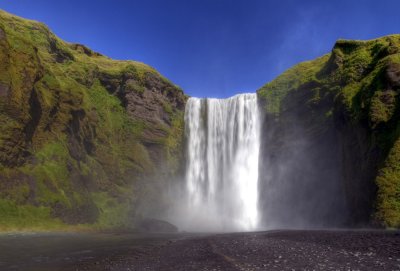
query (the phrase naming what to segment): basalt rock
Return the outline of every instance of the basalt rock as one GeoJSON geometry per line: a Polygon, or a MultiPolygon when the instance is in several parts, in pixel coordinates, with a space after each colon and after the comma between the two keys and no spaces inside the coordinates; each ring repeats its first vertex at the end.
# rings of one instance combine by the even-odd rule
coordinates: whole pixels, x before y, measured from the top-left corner
{"type": "Polygon", "coordinates": [[[166,221],[157,219],[150,218],[146,218],[139,221],[136,226],[136,229],[141,232],[145,232],[164,233],[174,233],[178,232],[178,228],[170,223],[166,221]]]}

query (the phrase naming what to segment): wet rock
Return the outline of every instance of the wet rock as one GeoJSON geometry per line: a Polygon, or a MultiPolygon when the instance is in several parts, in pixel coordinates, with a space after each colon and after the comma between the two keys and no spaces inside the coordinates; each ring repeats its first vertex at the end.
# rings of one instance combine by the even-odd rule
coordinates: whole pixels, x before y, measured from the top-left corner
{"type": "Polygon", "coordinates": [[[400,86],[400,64],[395,63],[391,63],[387,66],[386,71],[386,78],[390,87],[399,88],[400,86]]]}
{"type": "Polygon", "coordinates": [[[146,218],[142,220],[137,224],[137,229],[142,232],[158,232],[171,233],[178,232],[178,228],[174,225],[166,221],[150,218],[146,218]]]}
{"type": "Polygon", "coordinates": [[[0,40],[2,40],[6,39],[6,35],[3,29],[0,28],[0,40]]]}
{"type": "MultiPolygon", "coordinates": [[[[9,86],[5,84],[0,82],[0,97],[4,97],[8,96],[10,90],[9,86]]],[[[0,30],[0,40],[1,38],[1,28],[0,30]]]]}

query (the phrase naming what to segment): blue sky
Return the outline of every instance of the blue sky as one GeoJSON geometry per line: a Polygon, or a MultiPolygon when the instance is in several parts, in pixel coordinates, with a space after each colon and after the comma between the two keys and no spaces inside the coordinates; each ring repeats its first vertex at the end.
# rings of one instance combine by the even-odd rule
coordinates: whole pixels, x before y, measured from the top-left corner
{"type": "Polygon", "coordinates": [[[400,0],[334,0],[330,1],[316,0],[151,0],[86,0],[0,0],[0,8],[20,16],[45,22],[59,37],[67,41],[82,43],[97,51],[116,59],[132,59],[151,65],[176,84],[183,88],[188,95],[200,97],[226,97],[243,92],[253,92],[291,66],[299,62],[312,59],[329,52],[337,39],[370,39],[389,34],[400,33],[400,0]]]}

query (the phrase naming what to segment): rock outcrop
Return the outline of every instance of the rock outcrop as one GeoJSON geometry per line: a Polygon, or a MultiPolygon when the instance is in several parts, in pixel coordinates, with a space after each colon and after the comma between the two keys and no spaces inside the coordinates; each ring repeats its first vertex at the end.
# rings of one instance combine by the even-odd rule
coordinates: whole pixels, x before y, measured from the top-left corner
{"type": "MultiPolygon", "coordinates": [[[[290,204],[295,207],[287,213],[278,213],[275,217],[281,221],[295,221],[298,216],[305,217],[307,222],[335,221],[349,225],[380,225],[390,227],[400,227],[400,142],[399,92],[400,58],[400,35],[394,35],[368,41],[356,41],[338,40],[331,53],[315,60],[300,64],[290,69],[258,91],[262,104],[266,111],[264,126],[263,159],[264,163],[261,167],[261,176],[267,176],[261,182],[271,181],[276,182],[281,180],[292,185],[292,190],[288,189],[287,199],[273,199],[273,203],[286,208],[290,204]],[[267,164],[280,169],[280,175],[270,177],[265,170],[267,164]],[[336,197],[341,194],[345,194],[344,203],[336,197]]],[[[265,209],[271,202],[265,198],[262,203],[265,209]]]]}

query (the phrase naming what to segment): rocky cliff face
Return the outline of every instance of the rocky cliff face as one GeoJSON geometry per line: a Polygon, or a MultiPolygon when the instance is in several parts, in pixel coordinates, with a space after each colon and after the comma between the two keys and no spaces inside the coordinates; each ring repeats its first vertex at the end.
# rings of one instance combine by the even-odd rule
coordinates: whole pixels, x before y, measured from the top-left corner
{"type": "Polygon", "coordinates": [[[45,25],[37,22],[25,20],[1,11],[0,16],[0,122],[2,130],[0,134],[0,204],[1,228],[30,227],[63,227],[67,224],[90,224],[102,227],[123,227],[131,223],[130,218],[138,215],[140,202],[146,198],[146,206],[152,206],[155,212],[164,202],[157,189],[165,188],[165,181],[178,173],[182,155],[183,113],[186,98],[182,91],[149,66],[134,61],[116,61],[97,53],[82,45],[64,42],[51,33],[45,25]]]}
{"type": "MultiPolygon", "coordinates": [[[[288,212],[276,214],[277,221],[297,221],[296,217],[300,215],[307,219],[301,223],[322,222],[329,218],[333,221],[354,225],[377,224],[390,227],[400,227],[400,148],[399,92],[400,88],[400,34],[369,41],[351,41],[341,40],[336,43],[331,53],[313,61],[302,63],[294,67],[263,87],[258,92],[266,112],[264,128],[263,157],[264,164],[261,168],[261,174],[264,178],[263,183],[281,180],[295,186],[295,191],[288,189],[287,199],[273,199],[273,203],[283,207],[296,206],[288,212]],[[270,177],[266,170],[268,163],[278,169],[279,175],[270,177]],[[345,195],[344,202],[337,198],[341,189],[345,195]],[[271,123],[277,124],[272,129],[271,123]]],[[[272,200],[263,200],[263,206],[267,209],[272,200]]]]}

